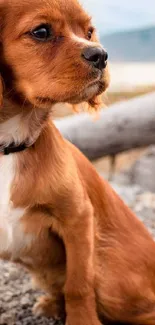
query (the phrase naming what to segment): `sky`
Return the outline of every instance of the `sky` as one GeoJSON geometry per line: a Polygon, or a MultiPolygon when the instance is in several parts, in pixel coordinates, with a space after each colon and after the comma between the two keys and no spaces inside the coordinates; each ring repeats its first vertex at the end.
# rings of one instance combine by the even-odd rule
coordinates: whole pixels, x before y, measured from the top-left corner
{"type": "Polygon", "coordinates": [[[94,17],[94,21],[97,26],[102,33],[109,33],[117,31],[126,30],[137,28],[145,26],[150,26],[155,25],[155,0],[79,0],[84,6],[89,13],[94,17]]]}

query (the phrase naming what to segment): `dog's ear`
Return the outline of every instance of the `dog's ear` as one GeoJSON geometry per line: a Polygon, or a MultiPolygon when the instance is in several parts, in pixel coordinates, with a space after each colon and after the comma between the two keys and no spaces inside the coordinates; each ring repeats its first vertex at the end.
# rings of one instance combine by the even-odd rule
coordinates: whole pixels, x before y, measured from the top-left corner
{"type": "Polygon", "coordinates": [[[1,36],[0,39],[0,109],[2,107],[3,101],[3,80],[1,74],[1,63],[2,65],[1,60],[1,54],[2,56],[1,51],[1,36]]]}
{"type": "Polygon", "coordinates": [[[3,101],[3,83],[1,75],[0,77],[0,109],[2,107],[3,101]]]}
{"type": "Polygon", "coordinates": [[[1,74],[1,64],[2,48],[2,36],[3,20],[3,14],[5,1],[4,0],[0,0],[0,108],[2,107],[3,101],[3,82],[1,74]]]}

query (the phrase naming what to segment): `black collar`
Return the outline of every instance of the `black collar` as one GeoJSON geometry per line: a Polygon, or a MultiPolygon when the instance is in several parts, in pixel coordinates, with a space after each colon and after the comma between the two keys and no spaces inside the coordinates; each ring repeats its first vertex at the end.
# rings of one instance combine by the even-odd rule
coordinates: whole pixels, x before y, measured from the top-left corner
{"type": "Polygon", "coordinates": [[[3,155],[8,155],[14,153],[20,152],[23,151],[29,147],[26,143],[22,143],[18,145],[14,143],[11,143],[11,144],[6,147],[5,147],[1,145],[0,146],[0,153],[5,154],[3,155]]]}

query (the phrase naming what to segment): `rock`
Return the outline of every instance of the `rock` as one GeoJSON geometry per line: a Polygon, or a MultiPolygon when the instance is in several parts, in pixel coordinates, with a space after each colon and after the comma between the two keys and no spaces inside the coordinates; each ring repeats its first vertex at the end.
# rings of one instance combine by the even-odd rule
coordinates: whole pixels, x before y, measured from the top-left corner
{"type": "Polygon", "coordinates": [[[25,296],[23,296],[20,303],[22,306],[29,306],[29,301],[30,303],[29,296],[27,295],[25,296]]]}

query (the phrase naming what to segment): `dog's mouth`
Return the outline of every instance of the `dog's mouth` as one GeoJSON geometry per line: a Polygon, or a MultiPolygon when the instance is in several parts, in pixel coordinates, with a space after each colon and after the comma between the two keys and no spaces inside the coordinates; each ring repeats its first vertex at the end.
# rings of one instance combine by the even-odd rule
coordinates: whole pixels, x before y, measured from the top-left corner
{"type": "MultiPolygon", "coordinates": [[[[106,80],[104,79],[102,74],[98,74],[94,80],[89,81],[80,89],[76,89],[76,91],[72,93],[70,93],[63,95],[62,93],[62,96],[59,101],[59,102],[73,104],[79,104],[83,102],[87,102],[96,96],[97,96],[103,93],[106,89],[108,85],[107,84],[106,80]]],[[[39,107],[50,107],[58,102],[56,99],[51,97],[52,96],[44,97],[38,96],[34,98],[39,107]]]]}
{"type": "Polygon", "coordinates": [[[107,88],[104,82],[102,81],[95,81],[97,82],[93,82],[87,86],[87,87],[77,94],[68,98],[67,102],[71,104],[78,104],[82,102],[86,102],[88,101],[95,96],[97,96],[103,93],[106,89],[107,88]]]}
{"type": "Polygon", "coordinates": [[[78,91],[74,94],[73,94],[68,98],[65,100],[70,104],[79,104],[83,102],[89,102],[91,99],[96,97],[100,95],[105,92],[109,85],[109,74],[107,70],[106,73],[99,71],[89,75],[87,82],[83,87],[83,88],[78,91]],[[89,79],[90,77],[90,81],[89,79]]]}
{"type": "MultiPolygon", "coordinates": [[[[98,81],[90,84],[85,88],[81,91],[72,96],[66,97],[64,101],[63,99],[62,102],[65,102],[71,104],[78,104],[84,101],[87,101],[93,97],[99,95],[105,91],[106,87],[104,83],[105,82],[98,81]]],[[[36,101],[37,101],[39,105],[44,106],[53,105],[57,103],[55,100],[49,97],[42,97],[38,96],[37,98],[36,96],[36,101]]]]}

